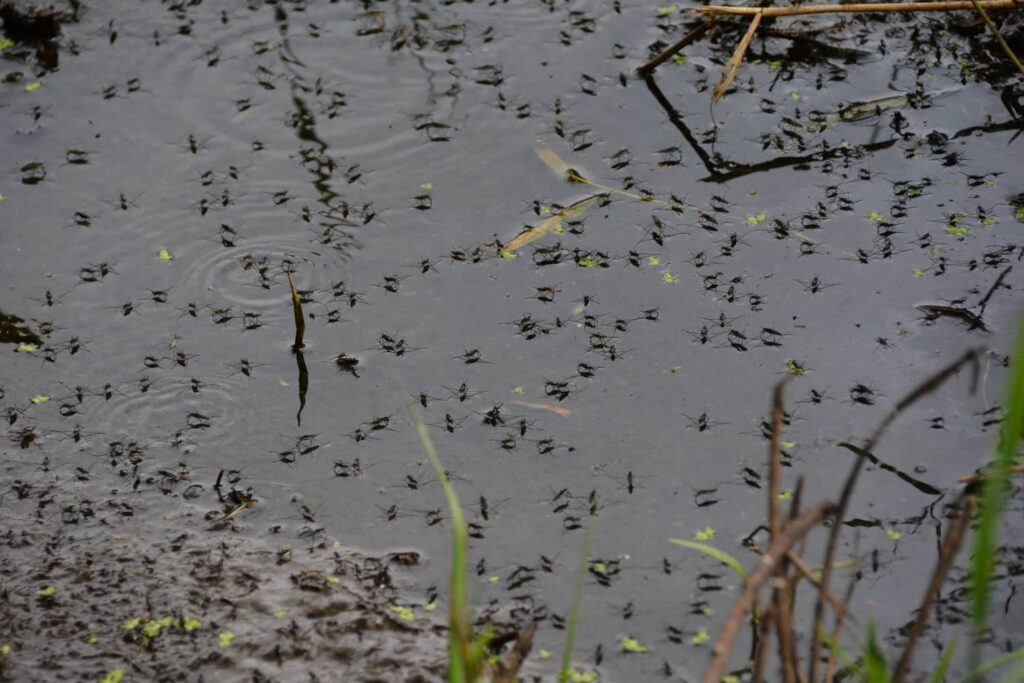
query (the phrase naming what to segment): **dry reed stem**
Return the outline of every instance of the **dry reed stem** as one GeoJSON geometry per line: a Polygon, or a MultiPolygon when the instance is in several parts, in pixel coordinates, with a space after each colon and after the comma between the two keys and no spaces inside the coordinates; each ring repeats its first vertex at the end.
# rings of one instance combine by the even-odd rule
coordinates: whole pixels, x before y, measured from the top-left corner
{"type": "Polygon", "coordinates": [[[736,48],[725,68],[719,81],[714,87],[712,95],[712,101],[717,102],[721,100],[732,83],[749,45],[761,21],[763,14],[755,13],[747,31],[736,48]]]}
{"type": "MultiPolygon", "coordinates": [[[[766,17],[779,17],[829,13],[904,12],[970,10],[975,7],[971,0],[942,0],[933,2],[862,3],[772,7],[755,7],[720,5],[708,5],[691,9],[700,14],[717,15],[760,15],[766,17]]],[[[978,0],[978,4],[984,9],[1011,9],[1024,6],[1022,0],[978,0]]]]}
{"type": "Polygon", "coordinates": [[[897,664],[892,676],[893,683],[900,683],[909,669],[916,646],[930,614],[933,605],[946,578],[959,549],[965,532],[968,526],[976,501],[973,496],[967,494],[964,498],[963,507],[958,517],[954,519],[950,525],[940,551],[939,561],[936,565],[901,657],[897,664]]]}
{"type": "MultiPolygon", "coordinates": [[[[825,597],[828,591],[833,567],[833,563],[843,522],[859,475],[866,459],[862,457],[857,457],[844,484],[838,507],[830,532],[823,565],[819,595],[814,608],[813,631],[807,680],[812,682],[817,680],[821,642],[821,628],[824,615],[825,597]]],[[[979,346],[967,351],[959,358],[925,380],[903,398],[885,415],[863,447],[865,451],[872,452],[891,423],[904,411],[915,402],[938,388],[964,365],[970,362],[975,363],[975,381],[977,376],[977,359],[982,350],[979,346]]]]}
{"type": "Polygon", "coordinates": [[[771,547],[761,558],[755,569],[748,577],[743,592],[732,605],[729,616],[720,633],[712,649],[712,658],[703,675],[703,683],[720,683],[738,632],[745,616],[749,611],[764,584],[774,575],[777,563],[791,548],[797,542],[825,517],[834,514],[836,509],[834,504],[823,500],[785,526],[780,535],[772,541],[771,547]]]}

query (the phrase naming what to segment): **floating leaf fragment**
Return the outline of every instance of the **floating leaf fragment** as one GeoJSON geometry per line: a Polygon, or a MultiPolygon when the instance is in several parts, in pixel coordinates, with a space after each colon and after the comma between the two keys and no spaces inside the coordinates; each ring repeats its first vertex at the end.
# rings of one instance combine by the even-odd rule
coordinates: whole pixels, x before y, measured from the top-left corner
{"type": "Polygon", "coordinates": [[[197,619],[193,617],[185,617],[181,623],[181,627],[187,632],[191,632],[198,629],[202,628],[202,623],[197,619]]]}
{"type": "Polygon", "coordinates": [[[14,46],[15,42],[9,38],[5,37],[0,37],[0,51],[6,50],[6,49],[14,46]]]}
{"type": "Polygon", "coordinates": [[[230,646],[235,637],[235,633],[229,630],[224,630],[218,634],[218,643],[222,648],[226,648],[230,646]]]}
{"type": "Polygon", "coordinates": [[[142,620],[141,618],[133,618],[123,622],[122,627],[123,629],[128,631],[133,630],[141,624],[142,620]]]}
{"type": "Polygon", "coordinates": [[[662,261],[661,257],[655,256],[649,256],[648,259],[648,263],[652,266],[656,266],[661,265],[662,261]]]}
{"type": "Polygon", "coordinates": [[[710,640],[710,636],[707,630],[702,627],[690,640],[691,644],[696,645],[700,645],[705,643],[710,640]]]}
{"type": "Polygon", "coordinates": [[[40,394],[35,396],[30,401],[35,404],[42,404],[47,402],[50,400],[50,396],[40,394]]]}
{"type": "Polygon", "coordinates": [[[672,284],[676,282],[679,278],[678,276],[671,273],[667,271],[662,273],[662,278],[665,283],[672,284]]]}
{"type": "Polygon", "coordinates": [[[526,229],[505,245],[503,252],[511,253],[531,243],[560,226],[563,220],[570,219],[582,214],[597,203],[600,199],[608,195],[602,194],[596,194],[585,198],[554,214],[534,227],[526,229]]]}
{"type": "Polygon", "coordinates": [[[538,649],[538,658],[543,659],[551,658],[552,654],[549,650],[543,648],[538,649]]]}
{"type": "Polygon", "coordinates": [[[52,585],[48,585],[43,588],[38,590],[36,594],[41,598],[45,598],[52,597],[56,592],[56,588],[52,585]]]}
{"type": "Polygon", "coordinates": [[[886,217],[882,214],[876,211],[871,211],[866,215],[866,219],[870,221],[877,222],[882,222],[886,220],[886,217]]]}
{"type": "Polygon", "coordinates": [[[108,671],[100,680],[100,683],[121,683],[125,675],[125,669],[120,667],[108,671]]]}
{"type": "Polygon", "coordinates": [[[624,651],[632,653],[636,653],[640,654],[648,652],[649,648],[633,638],[626,636],[622,636],[620,639],[620,643],[624,651]]]}
{"type": "Polygon", "coordinates": [[[428,191],[433,189],[433,185],[431,182],[427,182],[420,185],[420,189],[428,191]]]}
{"type": "Polygon", "coordinates": [[[708,525],[705,529],[695,532],[695,539],[698,541],[708,541],[713,539],[715,534],[714,529],[708,525]]]}
{"type": "Polygon", "coordinates": [[[597,674],[592,672],[581,672],[574,668],[568,669],[568,678],[571,683],[593,683],[598,680],[597,674]]]}
{"type": "Polygon", "coordinates": [[[34,352],[38,348],[36,344],[28,343],[20,343],[17,349],[19,352],[30,353],[34,352]]]}
{"type": "Polygon", "coordinates": [[[888,527],[885,531],[888,538],[894,541],[898,540],[902,538],[902,533],[888,527]]]}
{"type": "Polygon", "coordinates": [[[766,221],[768,217],[766,213],[762,212],[752,215],[748,215],[746,218],[746,224],[749,226],[753,226],[757,225],[766,221]]]}
{"type": "Polygon", "coordinates": [[[29,83],[24,87],[25,91],[29,92],[33,92],[37,90],[42,87],[42,83],[38,81],[29,83]]]}
{"type": "Polygon", "coordinates": [[[6,644],[0,645],[0,655],[5,655],[3,656],[9,655],[12,650],[10,644],[6,644]]]}
{"type": "Polygon", "coordinates": [[[665,16],[676,12],[679,10],[675,4],[671,5],[661,6],[657,8],[657,12],[658,16],[665,16]]]}
{"type": "Polygon", "coordinates": [[[949,234],[953,235],[957,237],[963,238],[967,236],[968,232],[967,228],[955,224],[951,224],[946,227],[945,231],[949,234]]]}
{"type": "Polygon", "coordinates": [[[166,249],[160,249],[158,253],[159,258],[164,261],[170,261],[174,258],[172,254],[166,249]]]}
{"type": "Polygon", "coordinates": [[[415,613],[411,607],[399,605],[390,605],[389,610],[393,612],[400,620],[410,622],[415,620],[415,613]]]}

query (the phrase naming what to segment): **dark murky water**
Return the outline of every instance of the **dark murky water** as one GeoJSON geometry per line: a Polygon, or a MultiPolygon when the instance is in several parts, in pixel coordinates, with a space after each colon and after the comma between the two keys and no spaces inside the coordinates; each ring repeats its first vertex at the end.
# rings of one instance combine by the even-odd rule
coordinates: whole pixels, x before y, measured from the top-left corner
{"type": "MultiPolygon", "coordinates": [[[[27,680],[44,666],[54,678],[94,680],[117,665],[142,678],[185,675],[166,659],[185,646],[208,675],[306,680],[304,671],[390,681],[437,676],[444,647],[428,605],[446,592],[449,529],[442,494],[411,426],[408,407],[419,403],[472,522],[473,602],[512,624],[543,617],[534,648],[558,653],[588,510],[600,512],[577,660],[611,682],[691,678],[706,661],[701,629],[714,632],[738,582],[713,562],[666,543],[712,527],[716,545],[748,560],[740,542],[764,519],[764,419],[773,382],[795,370],[786,440],[788,488],[803,474],[815,496],[834,496],[852,455],[835,444],[862,436],[909,387],[972,344],[990,347],[977,396],[960,379],[903,417],[876,455],[923,486],[874,466],[853,505],[865,567],[852,606],[886,627],[892,644],[917,603],[949,491],[989,455],[1022,282],[1024,203],[1015,81],[977,29],[952,30],[944,17],[816,19],[816,38],[755,40],[732,94],[711,110],[708,92],[738,38],[735,26],[690,47],[647,83],[632,75],[657,41],[672,42],[683,28],[680,13],[638,2],[264,2],[88,3],[51,51],[22,41],[2,51],[0,258],[3,360],[0,388],[9,438],[3,443],[4,584],[15,615],[0,630],[11,680],[27,680]],[[393,561],[394,589],[371,580],[344,606],[312,606],[301,586],[300,565],[327,574],[375,558],[396,550],[421,553],[413,568],[393,561]],[[593,191],[558,176],[536,155],[548,147],[590,180],[647,197],[646,202],[617,195],[506,259],[496,245],[593,191]],[[153,644],[124,638],[123,618],[194,611],[204,628],[153,644]],[[290,268],[308,313],[304,373],[291,350],[290,268]],[[235,579],[176,593],[166,576],[195,576],[212,551],[235,579]],[[346,632],[368,634],[354,645],[325,626],[358,604],[378,615],[346,632]],[[838,117],[844,105],[911,92],[911,105],[838,117]],[[90,548],[109,593],[95,591],[79,571],[90,548]],[[106,583],[119,571],[150,576],[152,591],[106,583]],[[919,304],[983,311],[980,325],[919,304]],[[644,655],[621,652],[623,634],[650,647],[644,655]],[[395,618],[394,605],[412,607],[415,621],[395,618]],[[216,633],[227,628],[237,640],[220,648],[216,633]],[[35,595],[52,583],[55,600],[35,595]]],[[[1020,526],[1006,540],[997,648],[1020,645],[1020,526]]],[[[953,592],[930,636],[941,643],[962,617],[964,597],[953,592]]],[[[556,657],[533,659],[533,674],[550,677],[556,657]]]]}

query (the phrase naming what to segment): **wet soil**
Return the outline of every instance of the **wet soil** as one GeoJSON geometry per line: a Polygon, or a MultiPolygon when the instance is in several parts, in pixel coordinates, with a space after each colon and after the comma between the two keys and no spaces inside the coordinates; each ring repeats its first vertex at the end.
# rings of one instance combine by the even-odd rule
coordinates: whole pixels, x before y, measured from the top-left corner
{"type": "MultiPolygon", "coordinates": [[[[753,42],[730,95],[712,108],[709,93],[744,28],[729,21],[642,80],[634,69],[692,25],[682,3],[431,0],[154,2],[76,2],[54,32],[34,31],[3,15],[0,152],[0,398],[7,437],[0,444],[0,676],[10,680],[97,680],[122,668],[125,680],[441,680],[450,527],[442,493],[410,423],[410,404],[422,410],[471,521],[471,591],[479,619],[506,633],[539,622],[527,677],[553,678],[588,515],[598,514],[576,667],[605,681],[693,680],[739,581],[723,567],[666,541],[698,536],[750,562],[742,541],[763,521],[768,401],[774,382],[793,374],[784,440],[787,492],[803,474],[814,497],[835,497],[853,454],[836,444],[861,438],[912,385],[974,344],[988,347],[974,395],[966,375],[903,416],[879,449],[854,502],[843,558],[859,557],[852,607],[861,625],[874,618],[890,649],[901,643],[937,551],[935,540],[960,477],[982,466],[991,451],[1024,277],[1023,86],[973,15],[819,17],[778,23],[753,42]],[[306,310],[306,349],[293,353],[289,270],[306,310]],[[565,207],[587,207],[527,245],[505,248],[565,207]],[[571,183],[549,155],[548,150],[592,184],[571,183]],[[643,644],[643,653],[624,650],[623,636],[643,644]]],[[[1020,490],[1008,509],[989,654],[1020,647],[1024,626],[1017,588],[1024,567],[1020,490]]],[[[963,568],[955,570],[917,665],[925,669],[967,614],[963,568]]]]}

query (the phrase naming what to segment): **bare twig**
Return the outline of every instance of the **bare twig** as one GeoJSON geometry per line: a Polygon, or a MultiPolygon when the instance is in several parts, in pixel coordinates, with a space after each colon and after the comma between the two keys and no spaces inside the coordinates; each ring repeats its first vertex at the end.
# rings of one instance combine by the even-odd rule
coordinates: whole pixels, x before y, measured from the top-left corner
{"type": "Polygon", "coordinates": [[[681,39],[638,68],[637,72],[639,76],[644,77],[648,76],[660,65],[671,58],[692,42],[702,37],[715,23],[715,19],[710,17],[690,31],[681,39]]]}
{"type": "MultiPolygon", "coordinates": [[[[819,595],[814,608],[813,629],[808,675],[807,680],[812,682],[817,680],[820,652],[822,643],[821,630],[826,598],[832,573],[833,563],[844,518],[849,506],[853,491],[866,458],[857,457],[844,484],[835,517],[830,532],[823,565],[819,595]]],[[[935,390],[964,365],[970,362],[975,363],[975,377],[977,373],[977,359],[983,349],[977,347],[969,350],[955,361],[925,380],[903,398],[885,415],[862,449],[871,453],[889,426],[901,413],[918,400],[935,390]]]]}
{"type": "MultiPolygon", "coordinates": [[[[813,585],[820,590],[821,584],[819,578],[800,556],[793,552],[789,552],[786,557],[797,569],[801,575],[813,585]]],[[[848,611],[844,601],[833,593],[829,592],[826,597],[828,601],[837,615],[846,614],[848,611]]]]}
{"type": "Polygon", "coordinates": [[[719,81],[714,87],[711,101],[716,102],[722,99],[733,81],[747,49],[761,21],[763,14],[759,12],[754,14],[747,31],[736,48],[725,68],[719,81]]]}
{"type": "MultiPolygon", "coordinates": [[[[779,643],[780,664],[785,683],[795,683],[796,675],[792,627],[792,598],[795,588],[795,584],[788,579],[788,563],[785,555],[778,564],[775,576],[773,596],[773,605],[779,643]]],[[[769,452],[769,471],[768,510],[770,535],[773,540],[779,537],[781,532],[781,516],[779,495],[781,478],[781,446],[784,412],[784,390],[787,379],[776,383],[773,393],[772,404],[772,429],[769,452]]],[[[799,501],[794,501],[790,516],[791,521],[797,513],[799,501]]]]}
{"type": "Polygon", "coordinates": [[[798,541],[825,517],[834,514],[836,508],[831,502],[823,501],[811,508],[787,525],[779,536],[773,540],[768,552],[762,556],[755,569],[747,579],[743,592],[732,605],[729,616],[718,637],[712,650],[712,658],[704,672],[703,683],[720,683],[734,642],[745,616],[749,611],[762,587],[775,572],[777,563],[789,550],[798,541]]]}
{"type": "Polygon", "coordinates": [[[772,628],[773,624],[777,622],[775,609],[773,605],[769,605],[765,612],[758,621],[760,628],[759,636],[757,642],[757,648],[754,657],[754,664],[752,676],[752,683],[763,683],[764,679],[764,671],[767,661],[767,655],[769,650],[772,628]]]}
{"type": "Polygon", "coordinates": [[[930,582],[919,609],[901,657],[897,664],[892,676],[893,683],[899,683],[905,676],[910,666],[915,648],[929,616],[934,603],[956,556],[976,502],[974,496],[966,495],[963,500],[963,506],[958,517],[951,523],[942,546],[938,562],[934,568],[930,582]]]}

